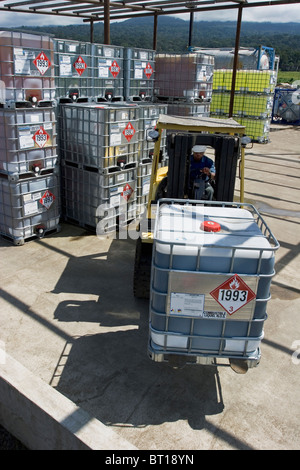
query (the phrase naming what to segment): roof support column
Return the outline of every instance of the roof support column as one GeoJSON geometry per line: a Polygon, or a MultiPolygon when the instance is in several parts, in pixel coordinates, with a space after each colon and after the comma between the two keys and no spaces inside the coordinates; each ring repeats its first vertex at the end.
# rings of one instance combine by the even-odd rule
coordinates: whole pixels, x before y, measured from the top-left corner
{"type": "Polygon", "coordinates": [[[194,20],[194,13],[192,10],[190,13],[189,31],[189,42],[188,46],[191,47],[192,43],[193,26],[194,20]]]}
{"type": "Polygon", "coordinates": [[[110,44],[110,4],[109,0],[104,0],[104,44],[110,44]]]}
{"type": "Polygon", "coordinates": [[[153,50],[156,50],[157,48],[157,31],[158,15],[156,14],[154,14],[154,21],[153,38],[153,50]]]}
{"type": "Polygon", "coordinates": [[[94,22],[95,21],[91,20],[90,25],[90,43],[93,43],[94,41],[94,22]]]}
{"type": "Polygon", "coordinates": [[[240,40],[241,23],[242,19],[242,12],[243,8],[240,4],[238,11],[237,27],[236,32],[235,45],[235,49],[233,67],[231,91],[229,110],[229,117],[232,117],[233,113],[234,97],[235,91],[236,77],[236,73],[238,61],[239,46],[240,40]]]}

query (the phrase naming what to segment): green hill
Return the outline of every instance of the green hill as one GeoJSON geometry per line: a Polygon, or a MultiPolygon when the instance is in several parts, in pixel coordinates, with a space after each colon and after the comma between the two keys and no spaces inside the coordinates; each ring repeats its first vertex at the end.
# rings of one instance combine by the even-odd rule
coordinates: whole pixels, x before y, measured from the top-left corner
{"type": "MultiPolygon", "coordinates": [[[[265,22],[261,23],[249,22],[242,22],[240,46],[247,47],[258,47],[262,45],[274,48],[276,53],[280,58],[280,69],[284,71],[300,71],[300,23],[275,23],[265,22]]],[[[111,22],[111,44],[129,47],[135,47],[153,49],[153,18],[146,17],[131,19],[121,22],[111,22]]],[[[200,47],[233,47],[235,42],[236,22],[230,21],[194,21],[192,45],[200,47]]],[[[189,22],[178,18],[163,16],[158,18],[157,43],[157,52],[180,53],[187,52],[189,31],[189,22]]],[[[37,30],[53,34],[56,38],[80,40],[85,42],[90,40],[90,30],[89,25],[70,25],[68,26],[54,26],[25,29],[37,30]]],[[[94,42],[104,43],[103,23],[94,24],[94,42]]]]}

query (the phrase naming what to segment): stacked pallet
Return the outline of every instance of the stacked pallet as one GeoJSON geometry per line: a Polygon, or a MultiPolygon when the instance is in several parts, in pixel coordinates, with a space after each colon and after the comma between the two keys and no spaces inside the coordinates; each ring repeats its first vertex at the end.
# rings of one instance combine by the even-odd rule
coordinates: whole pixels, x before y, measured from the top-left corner
{"type": "MultiPolygon", "coordinates": [[[[151,50],[88,43],[78,41],[57,39],[44,35],[7,31],[1,31],[0,65],[0,233],[19,244],[58,228],[59,217],[85,227],[94,229],[105,220],[105,231],[117,230],[121,224],[126,224],[144,210],[149,189],[154,143],[152,139],[148,139],[148,131],[154,129],[160,113],[167,113],[167,106],[154,103],[155,52],[151,50]]],[[[167,160],[163,149],[163,161],[167,160]]]]}
{"type": "Polygon", "coordinates": [[[194,53],[192,54],[157,54],[155,64],[155,86],[154,90],[155,100],[160,103],[164,103],[168,104],[168,113],[174,115],[183,116],[200,117],[209,116],[210,104],[213,86],[213,72],[214,58],[210,55],[194,53]]]}
{"type": "Polygon", "coordinates": [[[130,101],[151,101],[153,97],[155,62],[155,52],[151,50],[132,48],[125,48],[121,46],[112,46],[75,41],[54,39],[55,51],[55,80],[58,98],[60,103],[69,101],[84,102],[90,101],[99,102],[130,101]]]}
{"type": "Polygon", "coordinates": [[[62,211],[66,220],[94,230],[105,216],[107,224],[107,231],[117,230],[119,223],[127,223],[136,216],[136,177],[140,146],[139,109],[136,105],[123,103],[117,104],[74,103],[61,105],[59,121],[60,125],[60,145],[62,180],[62,211]]]}
{"type": "Polygon", "coordinates": [[[154,88],[156,60],[156,54],[154,50],[135,48],[125,48],[124,55],[125,53],[124,66],[124,99],[127,101],[145,101],[152,102],[154,97],[154,88]]]}
{"type": "MultiPolygon", "coordinates": [[[[232,117],[238,122],[246,127],[246,133],[254,142],[265,143],[269,141],[269,133],[272,114],[274,92],[276,84],[277,76],[276,72],[272,70],[237,70],[236,77],[233,111],[232,117]]],[[[229,110],[232,79],[232,70],[224,69],[219,69],[214,71],[214,78],[212,99],[211,106],[211,115],[223,118],[228,116],[229,110]]]]}
{"type": "Polygon", "coordinates": [[[166,107],[148,104],[119,102],[117,103],[66,103],[59,106],[60,149],[62,180],[62,212],[66,220],[88,228],[95,229],[101,232],[113,232],[126,225],[136,218],[144,209],[149,189],[154,143],[147,141],[147,131],[154,128],[160,112],[164,112],[166,107]]]}
{"type": "Polygon", "coordinates": [[[46,36],[8,31],[1,31],[0,60],[0,79],[4,85],[0,106],[0,233],[17,245],[22,245],[25,241],[39,237],[47,233],[59,230],[60,208],[60,187],[57,146],[57,125],[54,104],[55,88],[53,64],[54,48],[52,39],[46,36]]]}

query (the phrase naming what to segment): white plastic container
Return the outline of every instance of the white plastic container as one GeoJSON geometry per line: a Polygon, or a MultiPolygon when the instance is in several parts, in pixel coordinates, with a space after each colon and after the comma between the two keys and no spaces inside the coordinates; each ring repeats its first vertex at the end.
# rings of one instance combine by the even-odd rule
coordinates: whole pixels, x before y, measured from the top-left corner
{"type": "Polygon", "coordinates": [[[0,172],[8,175],[31,173],[32,176],[40,174],[40,171],[44,169],[54,169],[58,162],[57,149],[57,131],[55,111],[53,107],[45,108],[37,108],[0,109],[0,172]]]}
{"type": "Polygon", "coordinates": [[[111,173],[102,174],[101,170],[94,169],[86,170],[73,163],[61,161],[62,187],[62,214],[66,220],[87,228],[94,229],[98,226],[99,230],[103,227],[103,232],[108,232],[117,230],[119,222],[126,223],[135,218],[137,209],[136,173],[136,169],[121,170],[111,173]]]}
{"type": "Polygon", "coordinates": [[[92,47],[93,73],[93,77],[94,97],[100,101],[105,100],[109,101],[113,100],[124,101],[124,48],[121,46],[113,46],[109,45],[93,44],[92,47]]]}
{"type": "Polygon", "coordinates": [[[154,82],[156,62],[156,54],[154,50],[134,48],[125,48],[124,55],[124,90],[125,100],[132,101],[152,101],[154,94],[154,82]]]}
{"type": "Polygon", "coordinates": [[[66,98],[73,100],[94,98],[95,92],[93,85],[92,44],[87,42],[79,42],[79,41],[55,39],[54,44],[55,79],[57,98],[61,99],[66,98]]]}
{"type": "Polygon", "coordinates": [[[185,100],[186,103],[209,102],[212,96],[213,82],[214,60],[213,56],[202,54],[158,54],[156,57],[156,66],[154,95],[160,100],[175,101],[180,101],[185,100]]]}
{"type": "Polygon", "coordinates": [[[0,96],[0,102],[9,107],[13,107],[15,102],[31,102],[35,104],[41,101],[51,101],[55,99],[54,63],[54,48],[53,41],[49,36],[41,34],[35,34],[13,31],[0,31],[0,80],[5,84],[3,96],[0,96]]]}
{"type": "Polygon", "coordinates": [[[28,240],[32,238],[36,238],[50,231],[59,231],[60,209],[60,187],[59,183],[60,179],[58,172],[53,171],[49,174],[28,178],[21,178],[14,181],[9,177],[4,175],[0,175],[0,233],[11,241],[16,245],[22,245],[28,240]]]}
{"type": "Polygon", "coordinates": [[[63,159],[67,161],[82,164],[94,168],[101,169],[106,172],[114,171],[120,167],[136,166],[138,162],[140,143],[140,130],[139,107],[132,103],[124,103],[123,102],[110,104],[102,103],[97,104],[93,103],[83,103],[65,104],[60,106],[59,111],[60,143],[60,151],[63,159]]]}

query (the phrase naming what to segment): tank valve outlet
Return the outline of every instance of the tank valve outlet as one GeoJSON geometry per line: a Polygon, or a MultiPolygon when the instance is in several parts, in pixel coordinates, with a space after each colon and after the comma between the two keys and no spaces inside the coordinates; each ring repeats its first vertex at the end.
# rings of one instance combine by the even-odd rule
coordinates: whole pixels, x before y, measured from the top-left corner
{"type": "Polygon", "coordinates": [[[32,168],[34,173],[37,177],[41,172],[41,167],[38,165],[33,165],[33,166],[32,168]]]}
{"type": "Polygon", "coordinates": [[[124,157],[119,157],[117,160],[117,164],[119,167],[119,168],[123,169],[125,168],[126,160],[124,157]]]}
{"type": "Polygon", "coordinates": [[[32,105],[33,106],[35,107],[37,105],[38,101],[37,97],[35,96],[30,96],[29,99],[29,101],[32,105]]]}
{"type": "Polygon", "coordinates": [[[45,234],[45,227],[41,226],[37,226],[35,231],[38,238],[43,238],[45,234]]]}

